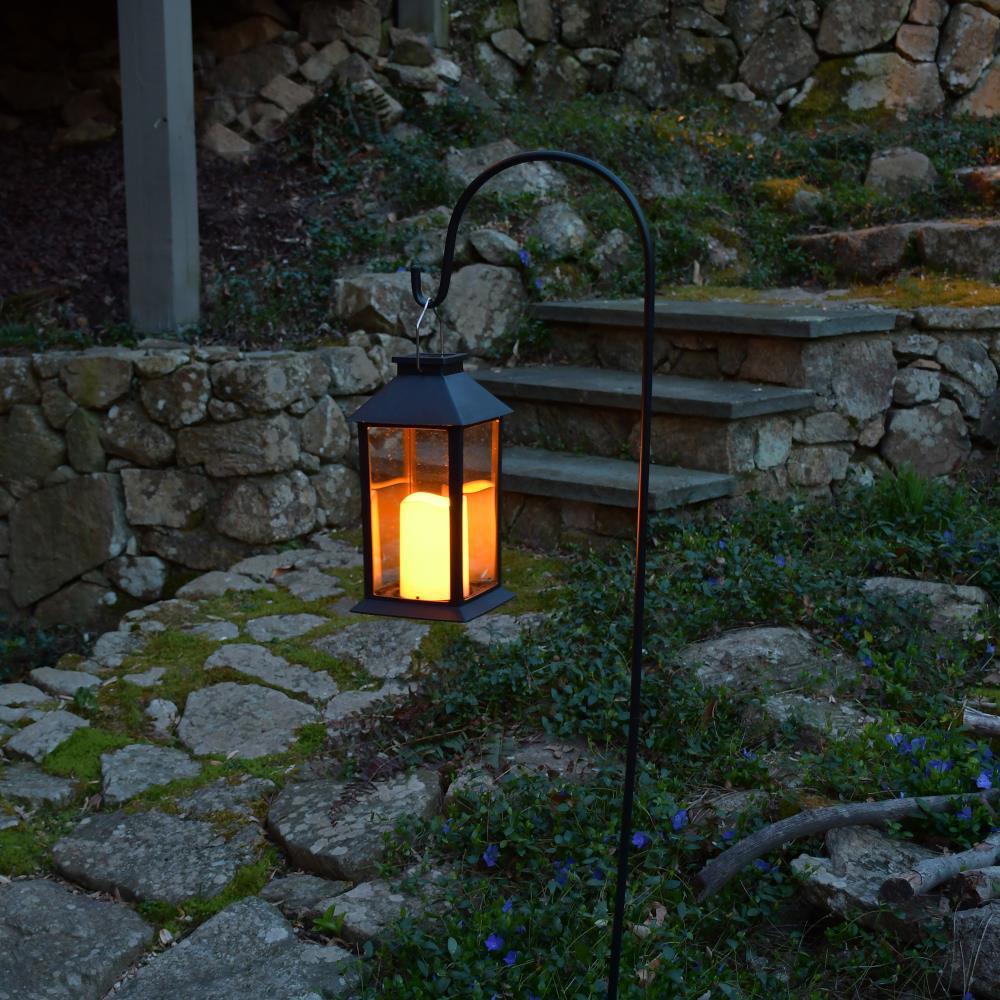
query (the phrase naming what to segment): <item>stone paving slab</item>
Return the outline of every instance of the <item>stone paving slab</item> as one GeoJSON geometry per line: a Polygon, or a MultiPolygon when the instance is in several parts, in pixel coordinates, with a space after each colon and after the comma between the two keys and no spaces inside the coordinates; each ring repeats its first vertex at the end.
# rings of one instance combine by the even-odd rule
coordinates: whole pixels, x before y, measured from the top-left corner
{"type": "Polygon", "coordinates": [[[0,706],[21,706],[42,704],[51,698],[35,686],[22,683],[9,683],[0,685],[0,706]]]}
{"type": "Polygon", "coordinates": [[[176,804],[182,815],[198,818],[206,818],[222,812],[252,815],[251,806],[274,791],[275,787],[274,783],[267,779],[252,777],[242,777],[237,781],[231,781],[226,778],[219,778],[179,799],[176,804]]]}
{"type": "Polygon", "coordinates": [[[362,883],[331,901],[334,908],[334,915],[343,918],[342,934],[345,939],[353,943],[361,943],[378,938],[402,916],[404,912],[414,916],[421,916],[425,908],[421,901],[398,890],[387,881],[376,880],[362,883]]]}
{"type": "Polygon", "coordinates": [[[178,589],[177,594],[181,598],[196,599],[219,596],[229,593],[262,590],[274,590],[270,585],[235,572],[210,571],[192,580],[178,589]]]}
{"type": "Polygon", "coordinates": [[[31,879],[0,884],[0,1000],[99,1000],[152,942],[154,929],[125,905],[100,901],[74,893],[52,881],[31,879]]]}
{"type": "Polygon", "coordinates": [[[372,676],[384,679],[398,678],[408,672],[412,664],[413,657],[429,630],[429,625],[419,622],[387,618],[361,621],[322,638],[313,644],[315,648],[339,659],[356,662],[372,676]]]}
{"type": "Polygon", "coordinates": [[[239,634],[239,627],[233,623],[226,621],[214,621],[194,625],[184,630],[187,634],[198,635],[216,641],[222,642],[237,638],[239,634]]]}
{"type": "Polygon", "coordinates": [[[243,629],[257,642],[266,642],[274,640],[298,637],[328,623],[330,619],[312,614],[288,614],[267,616],[247,621],[243,629]]]}
{"type": "Polygon", "coordinates": [[[466,625],[466,635],[472,641],[482,646],[499,645],[507,645],[521,639],[524,634],[541,627],[552,616],[543,612],[533,612],[519,615],[499,614],[495,613],[486,615],[474,620],[466,625]]]}
{"type": "Polygon", "coordinates": [[[201,764],[193,760],[181,750],[145,744],[134,744],[101,756],[102,788],[105,802],[111,805],[118,805],[153,787],[167,784],[175,780],[196,777],[201,771],[201,764]]]}
{"type": "Polygon", "coordinates": [[[342,805],[338,804],[345,791],[344,783],[331,779],[322,779],[286,786],[273,803],[268,815],[268,827],[293,861],[302,868],[323,876],[357,882],[373,876],[384,853],[384,834],[392,833],[401,819],[430,818],[438,811],[441,802],[440,779],[435,771],[422,770],[376,783],[354,800],[342,805]]]}
{"type": "Polygon", "coordinates": [[[339,722],[357,712],[361,712],[391,693],[384,690],[353,690],[340,692],[325,705],[323,717],[326,722],[331,723],[339,722]]]}
{"type": "Polygon", "coordinates": [[[258,686],[224,682],[194,692],[188,696],[185,710],[177,729],[178,738],[196,755],[221,754],[250,759],[283,752],[294,742],[296,732],[304,724],[319,721],[319,713],[312,707],[276,691],[258,686]]]}
{"type": "Polygon", "coordinates": [[[336,578],[315,568],[308,568],[289,572],[277,578],[276,582],[298,599],[305,601],[314,601],[332,598],[340,596],[344,593],[343,589],[336,578]]]}
{"type": "Polygon", "coordinates": [[[55,867],[65,878],[88,888],[119,894],[128,901],[159,900],[175,904],[194,897],[211,898],[223,890],[239,868],[253,861],[256,853],[253,842],[257,834],[249,827],[227,840],[209,823],[153,811],[127,814],[120,811],[88,817],[53,847],[55,867]]]}
{"type": "Polygon", "coordinates": [[[60,806],[68,804],[75,795],[75,783],[70,779],[49,775],[33,764],[22,762],[0,769],[0,797],[12,801],[25,803],[33,807],[45,805],[60,806]]]}
{"type": "Polygon", "coordinates": [[[68,698],[72,698],[78,690],[99,687],[102,683],[100,678],[88,672],[65,670],[47,667],[32,669],[29,674],[31,679],[37,686],[53,695],[68,698]]]}
{"type": "Polygon", "coordinates": [[[166,672],[166,668],[160,667],[153,667],[141,673],[125,674],[122,679],[127,682],[142,688],[148,688],[156,686],[160,681],[166,672]]]}
{"type": "Polygon", "coordinates": [[[278,906],[288,918],[302,922],[314,920],[323,914],[335,903],[336,899],[351,888],[350,882],[332,880],[306,874],[296,874],[274,879],[261,890],[260,897],[278,906]]]}
{"type": "Polygon", "coordinates": [[[9,739],[6,745],[6,751],[14,756],[23,757],[39,762],[49,753],[66,741],[78,729],[90,726],[87,721],[71,713],[59,709],[48,713],[37,721],[22,729],[9,739]]]}
{"type": "Polygon", "coordinates": [[[205,670],[228,668],[291,692],[303,694],[315,701],[327,701],[339,692],[339,686],[330,675],[299,665],[291,664],[283,658],[275,655],[262,646],[242,643],[235,643],[224,646],[211,655],[204,663],[205,670]]]}
{"type": "Polygon", "coordinates": [[[127,1000],[300,1000],[354,996],[359,977],[355,958],[341,947],[302,942],[277,908],[261,899],[252,897],[240,901],[225,909],[169,950],[157,956],[122,984],[114,997],[127,1000]]]}

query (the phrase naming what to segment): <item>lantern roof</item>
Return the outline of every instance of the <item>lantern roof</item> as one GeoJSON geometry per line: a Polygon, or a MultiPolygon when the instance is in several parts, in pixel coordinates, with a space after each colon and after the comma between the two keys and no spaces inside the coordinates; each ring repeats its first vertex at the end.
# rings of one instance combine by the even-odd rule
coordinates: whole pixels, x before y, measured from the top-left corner
{"type": "Polygon", "coordinates": [[[359,408],[349,419],[353,422],[370,425],[444,428],[468,426],[505,416],[513,411],[463,370],[464,354],[421,354],[391,358],[397,366],[397,376],[359,408]]]}

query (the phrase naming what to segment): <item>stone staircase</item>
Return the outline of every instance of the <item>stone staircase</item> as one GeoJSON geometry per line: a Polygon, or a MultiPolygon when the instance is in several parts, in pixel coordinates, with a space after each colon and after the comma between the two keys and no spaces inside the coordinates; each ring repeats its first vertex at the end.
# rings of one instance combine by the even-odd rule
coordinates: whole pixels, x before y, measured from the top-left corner
{"type": "MultiPolygon", "coordinates": [[[[829,411],[832,404],[817,393],[813,376],[815,344],[886,335],[895,325],[895,313],[871,308],[664,301],[657,303],[650,510],[655,513],[737,496],[752,489],[781,493],[790,483],[785,469],[792,453],[792,430],[817,411],[829,411]]],[[[514,538],[546,544],[627,535],[633,528],[636,497],[642,323],[641,301],[548,302],[534,307],[534,316],[550,327],[552,346],[547,364],[475,371],[476,378],[515,411],[505,421],[504,485],[506,526],[514,538]]]]}

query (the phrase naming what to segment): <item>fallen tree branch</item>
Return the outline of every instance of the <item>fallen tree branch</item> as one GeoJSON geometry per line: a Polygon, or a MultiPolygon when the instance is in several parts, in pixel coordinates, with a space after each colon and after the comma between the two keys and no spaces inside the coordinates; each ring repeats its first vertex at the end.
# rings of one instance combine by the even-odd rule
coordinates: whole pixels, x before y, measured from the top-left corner
{"type": "Polygon", "coordinates": [[[985,868],[966,870],[955,877],[959,907],[964,908],[978,907],[1000,896],[1000,867],[992,866],[985,868]]]}
{"type": "Polygon", "coordinates": [[[884,881],[879,890],[879,899],[890,904],[901,904],[933,889],[969,869],[979,869],[995,865],[1000,855],[1000,831],[990,835],[985,841],[966,851],[933,857],[917,863],[910,871],[894,875],[884,881]]]}
{"type": "Polygon", "coordinates": [[[1000,737],[1000,716],[984,713],[968,706],[964,707],[963,718],[963,726],[971,732],[989,737],[1000,737]]]}
{"type": "Polygon", "coordinates": [[[707,863],[695,877],[695,883],[700,889],[698,900],[704,900],[717,892],[744,868],[755,860],[792,840],[823,833],[832,829],[863,825],[876,826],[928,813],[944,812],[954,805],[963,804],[976,799],[987,802],[1000,796],[1000,789],[992,789],[980,793],[944,795],[860,803],[848,803],[808,810],[765,827],[734,845],[707,863]]]}

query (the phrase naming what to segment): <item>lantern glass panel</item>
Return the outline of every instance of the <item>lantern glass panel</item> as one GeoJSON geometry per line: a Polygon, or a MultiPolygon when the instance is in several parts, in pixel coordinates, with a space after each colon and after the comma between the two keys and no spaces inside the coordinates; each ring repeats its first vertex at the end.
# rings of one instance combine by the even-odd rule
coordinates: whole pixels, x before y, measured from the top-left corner
{"type": "Polygon", "coordinates": [[[463,487],[467,543],[467,560],[469,579],[469,596],[474,596],[498,585],[498,526],[499,420],[492,420],[464,428],[463,434],[463,487]]]}

